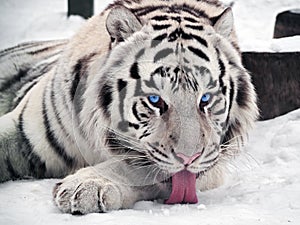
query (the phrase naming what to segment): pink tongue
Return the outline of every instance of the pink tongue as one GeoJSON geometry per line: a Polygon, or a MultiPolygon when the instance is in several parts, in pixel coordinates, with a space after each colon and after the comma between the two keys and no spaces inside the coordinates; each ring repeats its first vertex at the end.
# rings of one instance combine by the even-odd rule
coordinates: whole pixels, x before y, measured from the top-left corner
{"type": "Polygon", "coordinates": [[[168,200],[165,201],[166,204],[188,203],[189,203],[193,204],[198,202],[198,200],[196,194],[196,175],[186,170],[182,170],[182,171],[175,173],[172,177],[172,191],[170,196],[168,200]]]}

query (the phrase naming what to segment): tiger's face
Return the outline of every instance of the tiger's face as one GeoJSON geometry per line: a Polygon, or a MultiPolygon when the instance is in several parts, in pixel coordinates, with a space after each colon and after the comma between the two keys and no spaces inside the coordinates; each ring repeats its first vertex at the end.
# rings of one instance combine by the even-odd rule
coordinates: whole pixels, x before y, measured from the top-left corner
{"type": "Polygon", "coordinates": [[[196,174],[204,173],[215,165],[229,148],[225,144],[234,142],[235,150],[239,145],[247,125],[251,126],[251,122],[256,115],[255,108],[253,112],[240,116],[255,104],[255,95],[248,75],[242,67],[238,51],[223,37],[216,32],[211,25],[203,24],[196,26],[203,29],[195,31],[189,21],[173,21],[164,29],[156,29],[151,22],[146,24],[124,40],[116,35],[113,39],[112,49],[99,70],[99,80],[94,83],[101,85],[100,91],[96,85],[93,93],[98,92],[98,105],[101,105],[103,115],[108,121],[106,134],[108,147],[113,154],[129,156],[136,156],[135,161],[139,158],[146,164],[152,164],[165,174],[170,176],[183,170],[196,174]],[[237,101],[239,88],[247,89],[247,93],[240,91],[243,95],[244,107],[240,107],[237,101]]]}
{"type": "MultiPolygon", "coordinates": [[[[142,149],[149,159],[171,174],[186,169],[196,174],[207,169],[217,161],[219,153],[219,147],[227,116],[229,104],[229,92],[223,94],[218,81],[218,59],[204,59],[200,56],[195,54],[196,49],[204,48],[195,40],[178,40],[170,43],[167,38],[157,43],[157,47],[152,47],[157,40],[153,37],[142,41],[133,41],[139,48],[129,43],[125,43],[112,53],[112,57],[121,65],[117,67],[111,67],[107,73],[112,75],[118,91],[113,94],[113,98],[118,99],[116,102],[112,102],[111,115],[111,128],[116,131],[125,135],[135,141],[128,143],[133,148],[142,149]],[[131,57],[124,57],[124,53],[130,51],[131,57]]],[[[207,51],[215,51],[211,42],[206,44],[211,47],[207,51]]]]}

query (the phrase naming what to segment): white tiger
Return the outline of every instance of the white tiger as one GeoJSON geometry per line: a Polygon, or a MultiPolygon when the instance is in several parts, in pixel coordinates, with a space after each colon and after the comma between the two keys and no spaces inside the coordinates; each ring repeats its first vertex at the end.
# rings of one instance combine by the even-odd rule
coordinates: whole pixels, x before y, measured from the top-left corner
{"type": "Polygon", "coordinates": [[[165,199],[168,204],[197,202],[196,189],[204,190],[221,185],[228,160],[239,152],[249,131],[258,115],[255,92],[249,75],[242,65],[234,31],[231,9],[214,0],[118,0],[99,15],[93,16],[71,40],[26,43],[0,52],[0,125],[0,178],[2,182],[12,179],[28,178],[66,177],[54,187],[54,202],[64,212],[78,214],[101,212],[132,207],[134,203],[140,200],[165,199]]]}

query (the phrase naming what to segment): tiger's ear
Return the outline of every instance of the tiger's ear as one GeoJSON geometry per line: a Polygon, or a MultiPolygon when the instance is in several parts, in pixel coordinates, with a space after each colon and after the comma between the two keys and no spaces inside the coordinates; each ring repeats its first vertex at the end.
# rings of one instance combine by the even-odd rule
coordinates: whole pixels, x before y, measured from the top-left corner
{"type": "Polygon", "coordinates": [[[112,8],[107,17],[106,23],[106,27],[108,32],[110,35],[112,40],[117,42],[121,42],[123,41],[130,36],[135,32],[141,30],[142,26],[138,18],[128,9],[122,6],[119,6],[112,8]]]}
{"type": "Polygon", "coordinates": [[[229,8],[231,7],[227,8],[218,16],[211,18],[210,18],[212,22],[214,28],[216,32],[225,37],[229,37],[233,30],[233,14],[231,8],[229,8]]]}

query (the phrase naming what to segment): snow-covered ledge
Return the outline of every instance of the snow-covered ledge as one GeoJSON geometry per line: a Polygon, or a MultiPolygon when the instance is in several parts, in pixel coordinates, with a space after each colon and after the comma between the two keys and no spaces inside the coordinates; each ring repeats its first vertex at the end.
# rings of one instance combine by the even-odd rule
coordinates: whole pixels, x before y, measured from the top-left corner
{"type": "Polygon", "coordinates": [[[295,36],[276,39],[264,40],[250,40],[248,39],[240,41],[240,44],[242,52],[300,52],[300,35],[295,36]]]}

